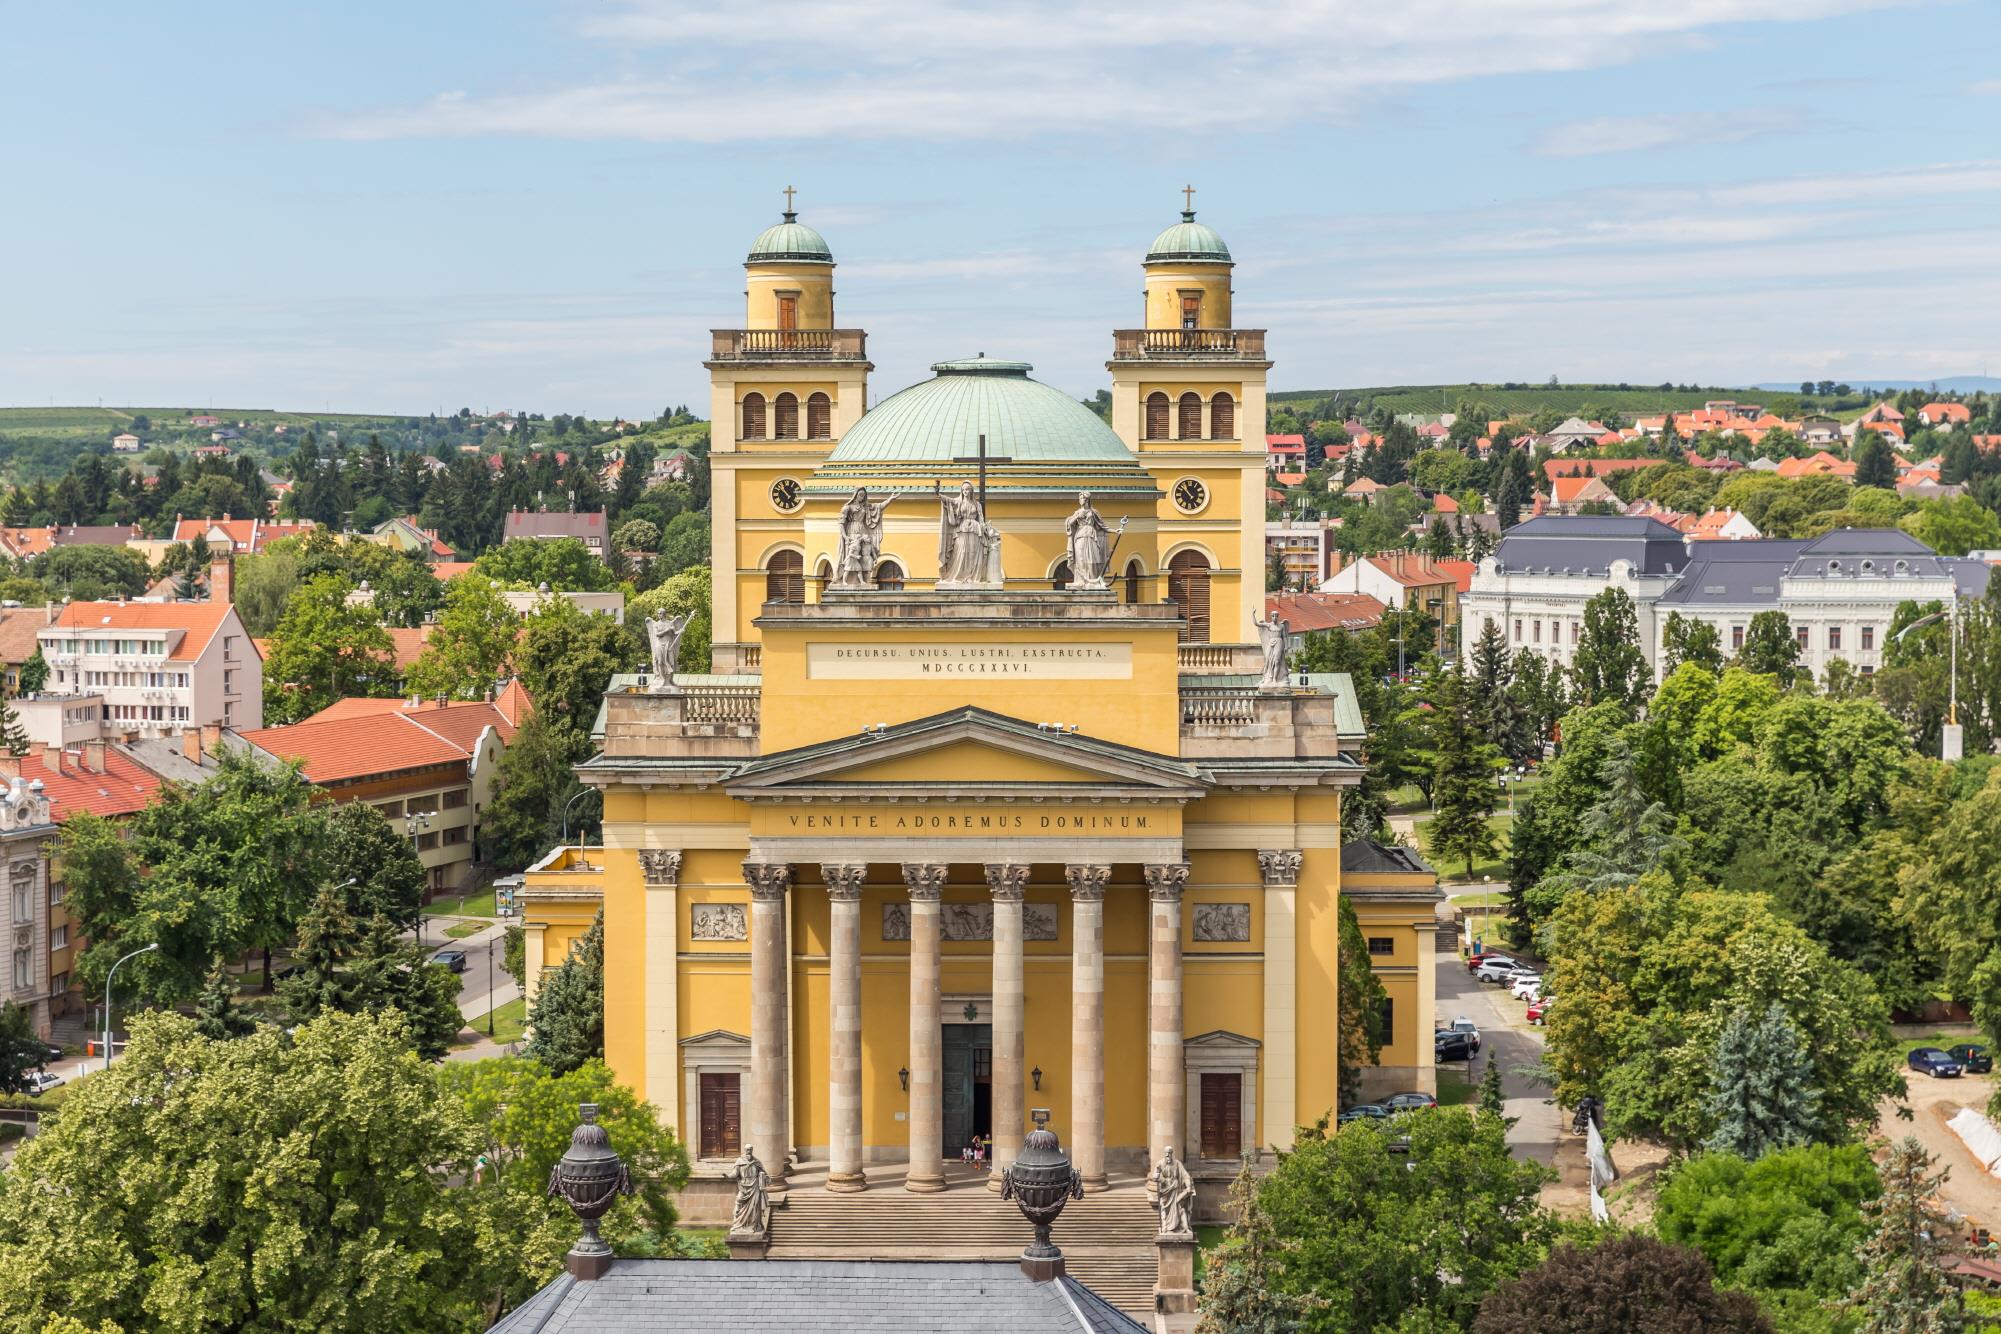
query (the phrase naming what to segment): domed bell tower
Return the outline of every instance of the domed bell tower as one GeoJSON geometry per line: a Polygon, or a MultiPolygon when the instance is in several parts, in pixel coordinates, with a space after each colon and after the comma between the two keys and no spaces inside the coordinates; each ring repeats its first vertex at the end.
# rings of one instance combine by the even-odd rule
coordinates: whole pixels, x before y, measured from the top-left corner
{"type": "Polygon", "coordinates": [[[758,672],[762,660],[753,621],[767,600],[804,601],[817,573],[804,567],[804,482],[866,409],[868,363],[865,330],[835,327],[833,255],[821,233],[800,220],[789,185],[781,220],[758,235],[745,260],[745,316],[742,328],[712,330],[711,378],[712,566],[714,611],[713,670],[726,674],[758,672]]]}
{"type": "MultiPolygon", "coordinates": [[[[1264,330],[1238,328],[1233,317],[1233,255],[1217,231],[1196,219],[1193,186],[1185,188],[1181,219],[1158,234],[1144,257],[1143,327],[1115,330],[1112,360],[1112,427],[1154,476],[1159,489],[1157,566],[1137,571],[1149,602],[1170,598],[1182,605],[1187,622],[1181,654],[1184,672],[1257,670],[1255,615],[1264,607],[1265,430],[1267,371],[1264,330]]],[[[1134,572],[1129,561],[1120,571],[1132,586],[1134,572]]]]}

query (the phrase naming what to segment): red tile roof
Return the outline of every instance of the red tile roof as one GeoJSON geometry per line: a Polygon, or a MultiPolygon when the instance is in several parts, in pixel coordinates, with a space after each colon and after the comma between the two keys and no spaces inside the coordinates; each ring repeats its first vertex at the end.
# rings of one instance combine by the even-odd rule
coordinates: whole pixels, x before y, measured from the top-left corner
{"type": "Polygon", "coordinates": [[[1553,480],[1559,477],[1578,476],[1604,476],[1610,473],[1660,465],[1664,460],[1653,458],[1622,459],[1556,457],[1545,461],[1544,469],[1546,478],[1553,480]]]}
{"type": "Polygon", "coordinates": [[[445,764],[463,764],[468,753],[435,732],[397,714],[388,714],[302,722],[288,726],[252,730],[243,734],[248,743],[282,759],[303,761],[305,777],[316,783],[338,782],[445,764]]]}
{"type": "Polygon", "coordinates": [[[160,777],[110,746],[103,747],[104,771],[100,773],[85,769],[83,753],[75,749],[60,754],[58,771],[47,767],[46,752],[21,759],[22,778],[41,781],[51,802],[53,816],[58,823],[83,811],[102,816],[130,815],[152,803],[164,783],[160,777]]]}
{"type": "Polygon", "coordinates": [[[186,632],[168,654],[168,661],[193,661],[199,658],[224,620],[234,610],[228,602],[179,603],[131,603],[91,602],[68,604],[51,627],[83,631],[102,629],[179,629],[186,632]]]}
{"type": "Polygon", "coordinates": [[[1456,559],[1434,559],[1432,564],[1435,568],[1452,576],[1459,593],[1463,594],[1469,592],[1472,579],[1477,567],[1474,562],[1456,559]]]}
{"type": "Polygon", "coordinates": [[[1383,603],[1369,595],[1356,593],[1305,593],[1268,595],[1266,599],[1266,616],[1283,618],[1292,632],[1303,633],[1332,629],[1365,629],[1379,624],[1386,609],[1383,603]]]}

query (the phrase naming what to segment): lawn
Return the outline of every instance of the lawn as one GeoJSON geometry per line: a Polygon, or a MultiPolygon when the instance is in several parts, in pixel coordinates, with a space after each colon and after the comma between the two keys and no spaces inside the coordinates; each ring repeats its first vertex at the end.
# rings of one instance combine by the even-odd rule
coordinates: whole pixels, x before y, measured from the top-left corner
{"type": "MultiPolygon", "coordinates": [[[[1488,878],[1505,883],[1507,873],[1509,817],[1504,812],[1488,818],[1488,826],[1494,832],[1499,853],[1493,860],[1475,862],[1470,880],[1476,882],[1488,878]]],[[[1448,864],[1432,852],[1430,831],[1433,821],[1425,818],[1415,824],[1415,833],[1420,846],[1444,881],[1468,882],[1463,858],[1448,864]]]]}
{"type": "Polygon", "coordinates": [[[1205,1271],[1209,1253],[1223,1243],[1229,1231],[1225,1225],[1196,1225],[1195,1231],[1198,1247],[1195,1258],[1194,1280],[1199,1291],[1205,1271]]]}
{"type": "Polygon", "coordinates": [[[493,891],[490,887],[480,892],[467,895],[449,894],[441,896],[422,907],[423,915],[427,917],[454,916],[466,916],[492,918],[497,916],[493,891]]]}
{"type": "Polygon", "coordinates": [[[1478,1093],[1478,1080],[1471,1079],[1457,1071],[1441,1067],[1436,1071],[1436,1096],[1440,1106],[1468,1105],[1474,1102],[1478,1093]]]}
{"type": "MultiPolygon", "coordinates": [[[[492,1012],[494,1029],[493,1040],[501,1045],[510,1045],[521,1041],[525,1038],[526,1018],[526,1001],[521,997],[500,1006],[492,1012]]],[[[488,1015],[483,1013],[466,1021],[466,1026],[482,1036],[486,1035],[488,1015]]]]}
{"type": "Polygon", "coordinates": [[[488,928],[488,923],[481,921],[467,921],[458,923],[446,929],[445,935],[452,939],[463,939],[488,928]]]}

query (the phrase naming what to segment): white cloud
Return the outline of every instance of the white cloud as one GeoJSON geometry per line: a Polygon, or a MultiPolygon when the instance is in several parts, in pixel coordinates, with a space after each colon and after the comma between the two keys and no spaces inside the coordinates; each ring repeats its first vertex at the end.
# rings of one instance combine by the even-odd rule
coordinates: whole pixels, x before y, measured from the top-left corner
{"type": "Polygon", "coordinates": [[[1553,127],[1539,138],[1534,151],[1546,156],[1575,157],[1665,148],[1725,144],[1800,130],[1811,122],[1805,112],[1793,108],[1755,107],[1731,111],[1588,118],[1553,127]]]}
{"type": "Polygon", "coordinates": [[[1979,96],[2001,96],[2001,79],[1987,79],[1970,84],[1967,89],[1969,93],[1979,96]]]}
{"type": "Polygon", "coordinates": [[[631,75],[533,91],[469,95],[457,89],[414,104],[322,115],[309,128],[322,136],[358,140],[495,135],[695,143],[861,139],[985,140],[1037,133],[1180,132],[1189,125],[1190,104],[1180,81],[1160,74],[1190,60],[1203,70],[1200,128],[1224,132],[1351,115],[1389,91],[1488,76],[1592,69],[1623,64],[1713,41],[1720,29],[1747,22],[1800,22],[1921,0],[1472,0],[1340,0],[1270,4],[1253,10],[1194,0],[1107,0],[1089,8],[1048,0],[1006,6],[879,0],[780,0],[725,6],[682,0],[626,0],[584,20],[583,33],[625,54],[668,48],[672,73],[662,76],[658,59],[630,60],[631,75]]]}

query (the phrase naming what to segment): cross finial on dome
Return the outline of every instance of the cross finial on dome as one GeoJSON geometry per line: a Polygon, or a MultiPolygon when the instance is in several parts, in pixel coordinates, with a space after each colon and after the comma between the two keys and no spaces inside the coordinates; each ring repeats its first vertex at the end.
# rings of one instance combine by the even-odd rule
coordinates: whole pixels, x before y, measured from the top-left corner
{"type": "Polygon", "coordinates": [[[1193,221],[1195,214],[1192,201],[1196,192],[1195,188],[1191,184],[1183,186],[1184,200],[1184,221],[1193,221]]]}
{"type": "Polygon", "coordinates": [[[797,214],[794,205],[795,188],[789,185],[783,189],[787,202],[783,215],[785,221],[790,222],[796,221],[797,214]]]}

